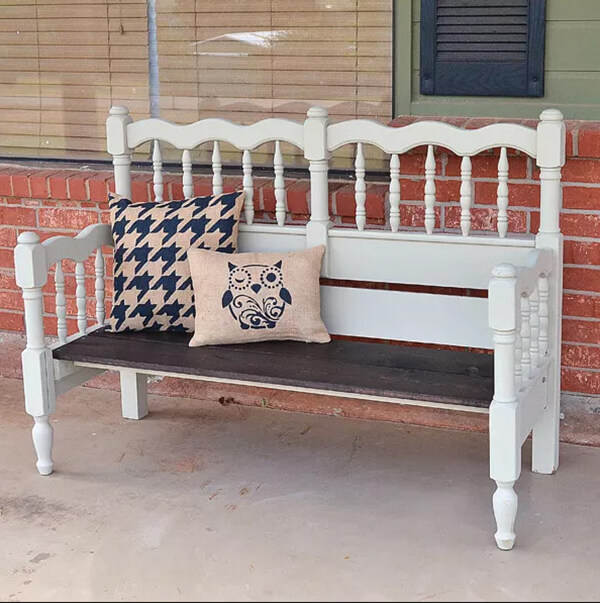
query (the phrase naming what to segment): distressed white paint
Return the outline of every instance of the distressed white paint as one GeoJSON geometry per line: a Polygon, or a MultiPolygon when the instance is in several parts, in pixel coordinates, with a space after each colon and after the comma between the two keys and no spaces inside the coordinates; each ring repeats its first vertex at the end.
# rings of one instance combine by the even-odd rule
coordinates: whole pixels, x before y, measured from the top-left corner
{"type": "Polygon", "coordinates": [[[518,392],[521,388],[522,382],[522,368],[521,364],[522,360],[522,340],[521,336],[520,331],[516,333],[515,350],[515,367],[514,371],[515,375],[515,388],[518,392]]]}
{"type": "Polygon", "coordinates": [[[563,255],[563,245],[559,222],[559,211],[562,204],[561,169],[565,162],[566,134],[565,125],[562,114],[557,109],[548,109],[542,112],[537,130],[537,165],[540,170],[540,227],[536,239],[536,248],[547,250],[551,256],[551,271],[548,277],[548,354],[549,364],[546,374],[546,403],[544,411],[533,429],[532,438],[532,471],[549,475],[557,470],[559,463],[560,377],[562,337],[561,336],[563,255]]]}
{"type": "Polygon", "coordinates": [[[46,257],[45,249],[36,233],[26,232],[19,235],[18,242],[14,255],[16,283],[22,290],[24,305],[26,340],[26,347],[22,354],[23,381],[26,412],[34,418],[32,435],[37,457],[38,471],[44,476],[52,472],[52,429],[48,418],[55,409],[56,394],[51,350],[47,346],[45,341],[43,317],[44,313],[42,287],[46,284],[49,266],[46,257]]]}
{"type": "Polygon", "coordinates": [[[439,122],[421,121],[399,128],[387,126],[370,120],[359,119],[339,122],[330,126],[328,131],[327,146],[330,152],[347,144],[359,142],[373,144],[388,154],[397,153],[405,153],[413,148],[425,145],[433,145],[445,148],[460,156],[474,156],[486,150],[501,146],[511,147],[522,151],[532,157],[536,157],[540,147],[534,129],[514,124],[493,124],[480,129],[466,130],[447,124],[439,122]]]}
{"type": "Polygon", "coordinates": [[[522,344],[521,359],[522,388],[526,387],[532,371],[531,356],[531,331],[530,318],[531,314],[529,297],[525,296],[522,296],[520,301],[521,315],[521,340],[522,344]]]}
{"type": "Polygon", "coordinates": [[[219,143],[216,139],[213,143],[212,162],[212,170],[213,174],[212,181],[212,187],[213,195],[218,195],[223,193],[222,161],[221,156],[219,143]]]}
{"type": "Polygon", "coordinates": [[[238,250],[241,252],[258,251],[263,252],[277,252],[296,251],[306,248],[307,230],[305,226],[286,226],[275,229],[272,225],[258,224],[249,225],[241,223],[239,228],[238,245],[238,250]]]}
{"type": "Polygon", "coordinates": [[[530,326],[531,336],[530,351],[532,372],[540,365],[539,343],[539,328],[540,324],[539,315],[539,294],[536,287],[529,297],[530,311],[530,326]]]}
{"type": "Polygon", "coordinates": [[[328,238],[329,258],[329,277],[339,279],[470,288],[483,289],[487,288],[492,268],[498,263],[509,262],[518,265],[525,264],[534,241],[523,239],[505,239],[506,245],[496,245],[501,239],[489,237],[466,237],[443,234],[425,236],[421,233],[414,233],[367,230],[361,232],[348,228],[331,228],[328,238]]]}
{"type": "Polygon", "coordinates": [[[543,359],[547,356],[548,350],[548,343],[549,339],[548,335],[549,313],[549,307],[548,300],[549,296],[548,283],[548,276],[543,275],[538,278],[539,302],[539,350],[540,358],[543,359]]]}
{"type": "Polygon", "coordinates": [[[110,225],[106,224],[93,224],[86,227],[74,237],[62,236],[51,237],[40,244],[42,248],[40,255],[44,263],[39,265],[39,270],[44,264],[46,272],[52,266],[62,259],[68,259],[77,262],[83,262],[97,249],[104,245],[112,247],[113,243],[110,225]]]}
{"type": "Polygon", "coordinates": [[[554,260],[553,255],[550,250],[538,248],[529,252],[522,264],[518,266],[519,279],[518,280],[519,294],[522,295],[530,296],[536,287],[540,276],[549,275],[555,271],[553,266],[554,260]]]}
{"type": "MultiPolygon", "coordinates": [[[[115,189],[116,194],[121,195],[131,200],[131,149],[138,145],[129,146],[130,142],[128,139],[128,127],[134,124],[127,107],[117,106],[111,107],[109,116],[106,123],[107,141],[107,151],[113,158],[115,189]]],[[[152,140],[151,136],[148,140],[152,140]]]]}
{"type": "Polygon", "coordinates": [[[191,154],[189,150],[185,149],[182,154],[182,179],[184,199],[188,199],[193,197],[193,187],[192,164],[191,154]]]}
{"type": "Polygon", "coordinates": [[[309,162],[310,184],[310,219],[306,229],[306,246],[311,247],[323,244],[326,248],[322,269],[322,276],[329,276],[329,252],[328,243],[331,224],[329,212],[328,165],[330,154],[327,148],[327,141],[329,120],[327,110],[322,107],[311,107],[308,111],[303,130],[304,146],[304,157],[309,162]]]}
{"type": "Polygon", "coordinates": [[[466,237],[469,234],[471,225],[471,209],[473,201],[473,190],[471,177],[472,171],[472,166],[470,157],[464,156],[461,162],[461,177],[460,196],[461,214],[460,223],[462,235],[466,237]]]}
{"type": "Polygon", "coordinates": [[[530,434],[544,412],[546,406],[547,388],[547,381],[546,376],[549,362],[547,358],[541,366],[536,369],[531,379],[527,388],[517,394],[518,404],[518,415],[517,424],[518,442],[521,446],[530,434]]]}
{"type": "Polygon", "coordinates": [[[518,273],[515,267],[509,264],[500,264],[494,268],[489,288],[489,323],[493,331],[494,351],[494,394],[490,410],[489,438],[490,442],[490,477],[496,481],[497,489],[493,496],[493,507],[497,525],[495,537],[498,548],[505,550],[512,549],[515,541],[514,525],[517,509],[517,497],[513,487],[520,474],[521,446],[519,440],[518,404],[514,373],[516,339],[518,287],[518,273]]]}
{"type": "Polygon", "coordinates": [[[160,145],[160,141],[154,139],[152,159],[153,167],[153,188],[156,202],[161,202],[165,199],[163,197],[164,187],[162,164],[162,157],[160,145]]]}
{"type": "Polygon", "coordinates": [[[362,142],[356,145],[355,168],[355,198],[356,208],[355,219],[358,230],[362,231],[366,224],[366,193],[365,170],[365,161],[362,142]]]}
{"type": "MultiPolygon", "coordinates": [[[[73,370],[67,374],[59,375],[59,371],[55,370],[55,390],[57,397],[69,391],[75,387],[82,385],[91,379],[106,371],[99,369],[76,367],[72,363],[68,363],[73,366],[73,370]]],[[[55,361],[55,363],[62,363],[67,361],[55,361]]]]}
{"type": "Polygon", "coordinates": [[[425,164],[425,185],[424,192],[425,214],[425,227],[427,234],[432,234],[435,224],[435,210],[434,212],[436,197],[435,176],[436,168],[435,155],[434,157],[433,145],[429,145],[427,152],[425,164]]]}
{"type": "Polygon", "coordinates": [[[495,536],[498,548],[502,550],[509,550],[513,548],[516,537],[514,530],[514,526],[517,512],[518,502],[518,498],[514,488],[515,481],[502,482],[497,480],[497,488],[493,496],[493,505],[494,513],[497,524],[497,529],[495,536]]]}
{"type": "Polygon", "coordinates": [[[254,219],[254,204],[253,200],[254,192],[251,155],[249,150],[244,150],[242,157],[243,183],[242,181],[244,193],[244,210],[246,222],[248,224],[252,224],[254,219]]]}
{"type": "Polygon", "coordinates": [[[87,326],[86,305],[85,274],[85,267],[83,262],[77,262],[75,268],[76,294],[77,318],[77,323],[79,334],[85,334],[87,326]]]}
{"type": "Polygon", "coordinates": [[[32,431],[32,437],[37,457],[36,467],[41,475],[48,475],[52,473],[53,469],[52,451],[53,443],[53,429],[49,421],[49,416],[34,416],[34,425],[32,431]]]}
{"type": "Polygon", "coordinates": [[[390,226],[393,233],[398,232],[400,224],[400,213],[399,208],[401,196],[400,177],[400,159],[398,154],[392,154],[390,160],[390,177],[389,192],[390,214],[390,226]]]}
{"type": "Polygon", "coordinates": [[[98,325],[103,325],[105,320],[105,285],[104,281],[105,271],[105,265],[101,247],[96,250],[95,265],[95,287],[96,309],[96,320],[98,325]]]}
{"type": "Polygon", "coordinates": [[[147,377],[145,374],[126,369],[120,369],[120,376],[122,414],[123,418],[132,419],[140,419],[148,414],[147,385],[147,377]]]}
{"type": "Polygon", "coordinates": [[[278,140],[275,142],[274,165],[274,190],[276,203],[275,207],[276,219],[279,226],[283,226],[285,222],[287,208],[286,205],[286,193],[284,177],[284,167],[283,156],[281,150],[280,142],[278,140]]]}
{"type": "MultiPolygon", "coordinates": [[[[560,327],[562,288],[562,241],[558,220],[561,203],[560,175],[564,159],[565,131],[561,113],[555,110],[544,111],[537,131],[520,125],[496,124],[477,130],[462,130],[444,123],[421,122],[402,128],[393,128],[365,120],[352,120],[330,125],[326,109],[311,107],[303,124],[272,118],[247,127],[216,118],[181,127],[154,118],[133,123],[126,108],[114,106],[107,121],[108,151],[113,156],[116,192],[129,197],[131,153],[140,143],[151,140],[166,142],[183,151],[182,159],[186,197],[192,194],[190,149],[209,141],[226,141],[242,151],[247,223],[240,228],[240,251],[286,251],[322,244],[326,246],[322,276],[341,279],[484,289],[491,274],[488,299],[414,293],[379,289],[366,290],[325,285],[322,290],[324,318],[333,332],[364,337],[405,338],[423,342],[453,342],[459,346],[494,347],[494,395],[490,411],[490,475],[497,485],[493,503],[497,524],[496,540],[500,548],[512,548],[517,501],[514,485],[521,471],[521,446],[528,433],[533,432],[533,471],[550,473],[557,469],[560,377],[560,327]],[[540,230],[536,238],[506,235],[500,219],[499,235],[475,236],[469,234],[472,188],[469,157],[486,149],[515,148],[535,158],[540,171],[541,193],[540,230]],[[390,155],[390,231],[332,228],[329,214],[327,170],[330,152],[346,144],[357,145],[357,181],[364,182],[364,144],[376,145],[390,155]],[[278,225],[253,225],[251,150],[265,142],[289,142],[302,149],[310,171],[310,222],[305,226],[281,226],[282,198],[277,197],[278,225]],[[434,146],[445,147],[461,156],[461,230],[464,236],[434,234],[435,172],[434,146]],[[421,145],[427,146],[425,199],[427,236],[414,232],[399,232],[399,154],[421,145]]],[[[41,473],[51,472],[52,433],[48,418],[54,410],[56,393],[63,393],[106,367],[70,367],[54,362],[44,337],[42,292],[50,267],[65,258],[78,262],[78,313],[79,337],[85,330],[85,293],[81,263],[101,246],[113,244],[109,226],[97,224],[87,228],[74,238],[58,236],[41,243],[35,233],[22,233],[15,254],[17,282],[23,291],[27,337],[23,365],[26,411],[35,418],[34,439],[41,473]]],[[[122,371],[125,416],[140,417],[146,413],[146,377],[144,371],[122,371]]],[[[501,151],[499,166],[499,215],[508,197],[506,151],[501,151]]],[[[222,184],[218,142],[213,147],[213,187],[216,192],[222,184]]],[[[274,165],[277,190],[281,192],[282,164],[275,148],[274,165]]],[[[385,400],[394,402],[435,406],[431,401],[385,400]]],[[[327,394],[300,387],[296,390],[327,394]]]]}
{"type": "Polygon", "coordinates": [[[469,346],[492,349],[492,340],[487,319],[487,300],[483,298],[418,293],[414,292],[323,286],[321,290],[321,313],[326,326],[331,333],[352,336],[459,346],[469,346]],[[468,322],[457,318],[469,316],[468,322]]]}
{"type": "Polygon", "coordinates": [[[57,334],[60,342],[65,343],[67,336],[66,306],[65,289],[64,274],[62,266],[62,261],[56,262],[55,279],[56,301],[57,329],[57,334]]]}
{"type": "MultiPolygon", "coordinates": [[[[290,143],[299,148],[303,148],[303,124],[285,119],[265,119],[251,125],[240,125],[224,119],[216,118],[205,119],[188,125],[178,125],[159,119],[151,118],[127,124],[126,133],[126,138],[129,148],[133,149],[147,141],[157,139],[168,143],[176,148],[192,150],[204,143],[217,140],[231,144],[241,150],[251,150],[267,142],[278,140],[290,143]]],[[[108,132],[109,142],[112,132],[108,132]]],[[[109,146],[109,153],[114,153],[109,146]]]]}
{"type": "Polygon", "coordinates": [[[508,205],[508,179],[509,167],[506,147],[501,147],[500,156],[498,166],[497,206],[498,206],[497,228],[500,237],[505,237],[508,229],[508,215],[507,211],[508,205]]]}

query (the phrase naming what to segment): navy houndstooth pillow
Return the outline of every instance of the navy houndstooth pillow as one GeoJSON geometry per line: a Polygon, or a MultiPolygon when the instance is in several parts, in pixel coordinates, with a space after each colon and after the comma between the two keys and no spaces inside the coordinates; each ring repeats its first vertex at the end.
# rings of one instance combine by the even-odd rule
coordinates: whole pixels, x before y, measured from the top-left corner
{"type": "Polygon", "coordinates": [[[243,191],[215,196],[199,197],[180,201],[136,203],[118,195],[109,195],[109,204],[114,244],[114,288],[113,305],[108,324],[108,331],[150,330],[173,331],[194,331],[194,301],[187,252],[192,247],[230,253],[236,252],[239,218],[243,202],[243,191]]]}

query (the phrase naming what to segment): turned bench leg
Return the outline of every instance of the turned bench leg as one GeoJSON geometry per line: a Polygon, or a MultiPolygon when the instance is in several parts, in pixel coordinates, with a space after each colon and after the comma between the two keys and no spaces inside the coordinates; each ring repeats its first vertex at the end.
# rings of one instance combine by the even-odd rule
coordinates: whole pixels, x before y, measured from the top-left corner
{"type": "Polygon", "coordinates": [[[141,419],[148,414],[147,389],[147,375],[130,370],[121,370],[120,375],[122,414],[123,418],[132,419],[141,419]]]}
{"type": "Polygon", "coordinates": [[[521,474],[521,444],[519,440],[517,425],[517,403],[492,402],[490,409],[490,477],[496,482],[497,488],[493,496],[493,509],[497,527],[495,538],[498,548],[505,550],[513,549],[516,537],[514,527],[518,504],[518,498],[513,486],[521,474]]]}
{"type": "Polygon", "coordinates": [[[513,548],[516,537],[514,530],[514,525],[516,517],[518,504],[518,498],[513,486],[515,482],[504,482],[496,481],[497,488],[493,496],[493,508],[497,526],[497,530],[495,534],[495,539],[498,547],[502,550],[509,550],[513,548]]]}
{"type": "Polygon", "coordinates": [[[22,353],[23,367],[23,380],[26,412],[35,419],[32,431],[32,437],[37,459],[36,465],[40,475],[50,475],[53,471],[52,449],[54,436],[50,418],[55,409],[55,393],[51,354],[49,350],[35,350],[27,349],[22,353]]]}
{"type": "Polygon", "coordinates": [[[36,464],[38,471],[41,475],[50,475],[53,471],[52,449],[54,436],[53,429],[49,421],[48,415],[34,417],[34,425],[32,431],[32,438],[37,456],[37,460],[36,464]]]}

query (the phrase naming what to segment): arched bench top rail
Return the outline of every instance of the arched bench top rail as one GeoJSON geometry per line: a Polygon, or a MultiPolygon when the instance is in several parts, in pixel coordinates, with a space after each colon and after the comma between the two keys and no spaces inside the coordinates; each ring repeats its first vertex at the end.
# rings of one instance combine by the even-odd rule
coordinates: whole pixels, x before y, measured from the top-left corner
{"type": "Polygon", "coordinates": [[[402,154],[416,147],[431,145],[441,146],[461,156],[474,156],[481,152],[492,148],[507,147],[519,150],[534,158],[537,154],[537,143],[536,130],[522,125],[505,123],[489,125],[479,129],[465,130],[443,122],[423,121],[400,127],[387,126],[371,120],[359,119],[329,125],[327,134],[328,150],[333,151],[347,144],[358,143],[371,144],[390,154],[402,154]]]}
{"type": "Polygon", "coordinates": [[[113,246],[113,240],[110,225],[106,224],[93,224],[86,227],[74,237],[60,235],[49,238],[41,244],[45,249],[46,264],[48,269],[57,262],[63,259],[68,259],[77,262],[83,262],[97,249],[103,246],[113,246]]]}
{"type": "Polygon", "coordinates": [[[204,143],[213,141],[226,142],[241,150],[251,150],[265,143],[278,140],[292,144],[303,150],[303,124],[291,120],[271,118],[260,121],[250,125],[240,125],[225,119],[217,118],[204,119],[188,125],[181,125],[155,118],[132,122],[127,125],[127,141],[129,148],[133,149],[146,142],[156,140],[168,143],[176,148],[184,150],[191,150],[204,143]]]}

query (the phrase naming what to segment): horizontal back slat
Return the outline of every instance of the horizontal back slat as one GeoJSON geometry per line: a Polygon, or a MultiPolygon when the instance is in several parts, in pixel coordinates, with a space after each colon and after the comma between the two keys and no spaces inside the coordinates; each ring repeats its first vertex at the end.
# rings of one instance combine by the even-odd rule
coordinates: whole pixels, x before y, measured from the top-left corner
{"type": "MultiPolygon", "coordinates": [[[[336,280],[376,282],[474,289],[487,289],[492,267],[499,263],[508,261],[522,266],[534,243],[526,239],[503,239],[480,237],[467,239],[451,235],[436,235],[425,238],[419,234],[331,229],[328,252],[323,267],[323,275],[336,280]]],[[[491,333],[487,320],[487,299],[483,298],[325,285],[322,289],[322,314],[329,331],[336,334],[379,339],[387,339],[492,349],[491,333]]],[[[306,245],[305,226],[276,227],[269,225],[241,225],[239,239],[239,251],[291,251],[304,249],[306,245]]]]}
{"type": "Polygon", "coordinates": [[[152,140],[157,140],[169,143],[176,148],[191,150],[204,143],[216,140],[228,143],[241,150],[251,150],[265,143],[279,140],[290,143],[302,149],[303,145],[303,124],[285,119],[267,119],[259,121],[251,125],[240,125],[225,119],[213,118],[198,121],[192,124],[182,125],[175,124],[159,119],[151,118],[130,123],[127,127],[127,139],[129,147],[133,149],[143,143],[152,140]]]}
{"type": "Polygon", "coordinates": [[[416,147],[427,145],[436,145],[446,148],[459,155],[473,156],[485,150],[504,146],[522,151],[532,157],[536,158],[536,130],[522,125],[505,123],[489,125],[475,130],[466,130],[445,123],[429,121],[417,122],[401,128],[390,127],[374,121],[361,119],[346,121],[329,125],[327,133],[327,145],[329,150],[333,151],[344,145],[354,143],[373,144],[387,153],[404,153],[416,147]]]}
{"type": "Polygon", "coordinates": [[[503,262],[522,264],[527,254],[534,246],[534,239],[501,239],[489,237],[461,237],[454,235],[432,235],[425,237],[421,234],[368,231],[359,232],[347,229],[332,229],[329,234],[329,259],[326,275],[336,279],[483,289],[487,288],[492,269],[496,265],[503,262]]]}
{"type": "Polygon", "coordinates": [[[302,226],[297,226],[277,227],[273,225],[250,225],[242,224],[240,226],[238,240],[238,252],[275,252],[296,251],[306,248],[306,229],[302,226]]]}
{"type": "MultiPolygon", "coordinates": [[[[328,250],[322,273],[326,277],[333,279],[359,281],[479,289],[487,289],[492,269],[496,265],[504,262],[523,265],[530,250],[534,248],[534,239],[510,238],[501,239],[483,236],[465,238],[454,235],[434,235],[426,237],[418,233],[392,233],[380,231],[358,231],[334,228],[330,230],[328,250]]],[[[239,251],[294,251],[306,248],[306,238],[304,226],[241,225],[239,237],[239,251]]]]}
{"type": "Polygon", "coordinates": [[[329,331],[334,334],[370,338],[489,349],[493,348],[491,332],[488,326],[488,303],[486,298],[452,296],[407,292],[322,286],[322,317],[329,331]]]}

